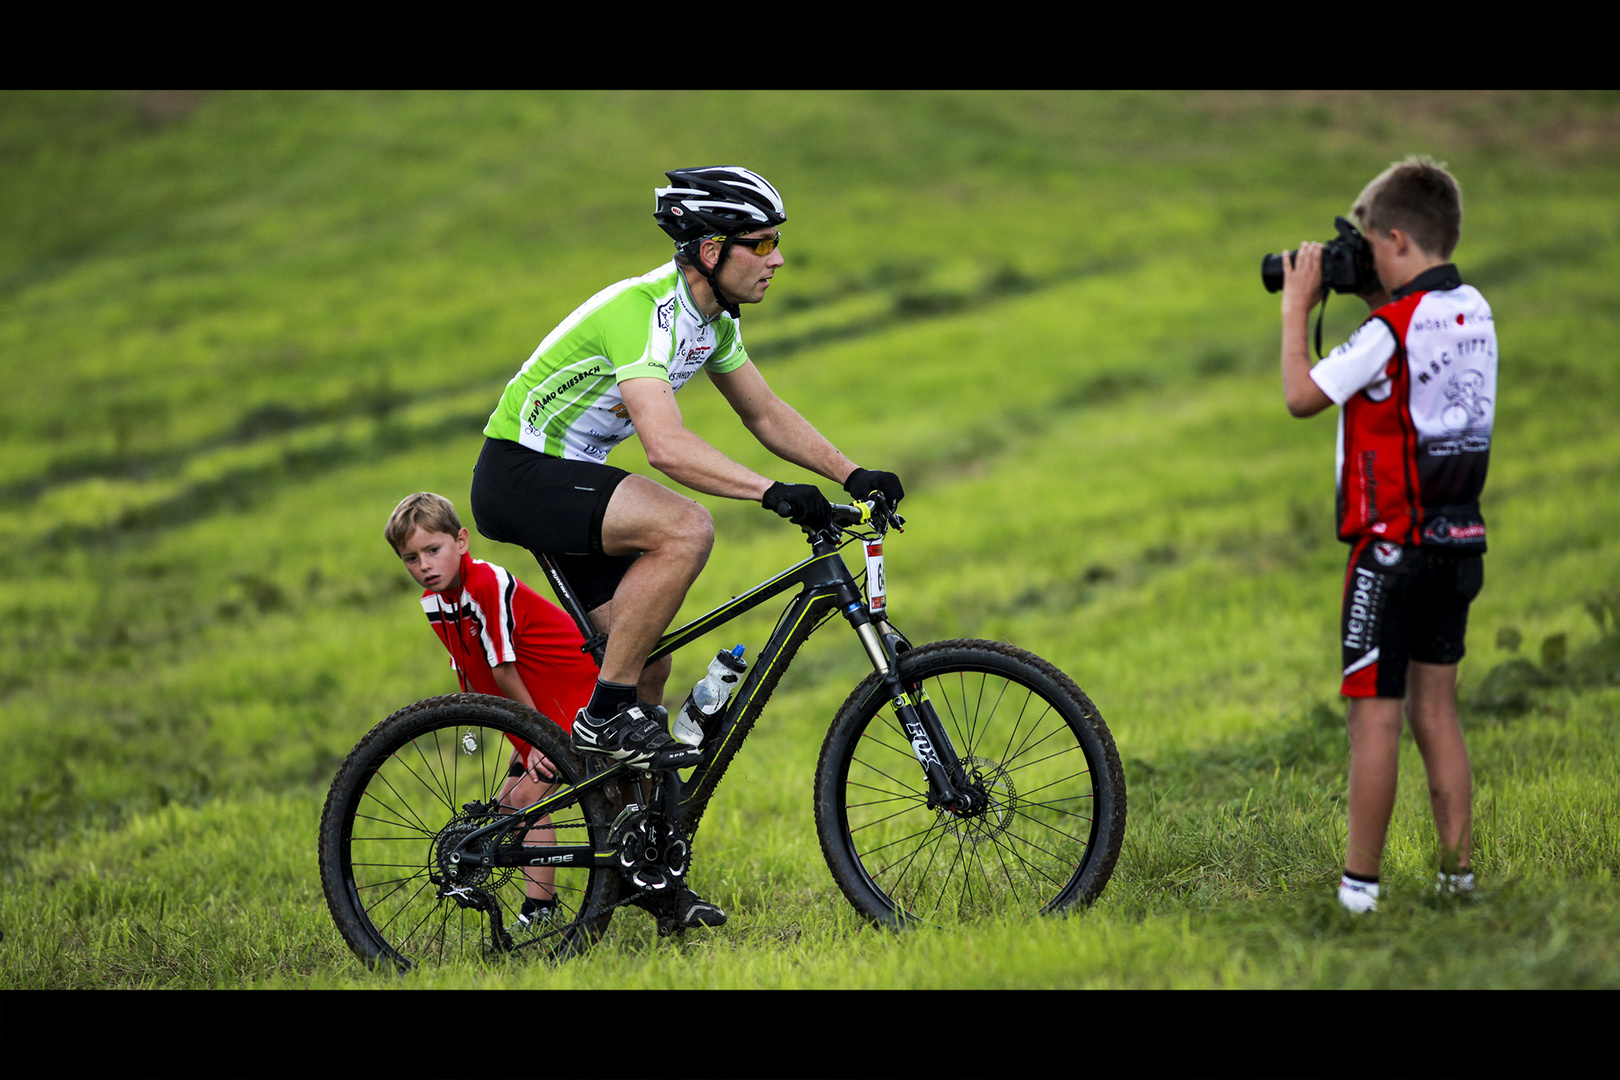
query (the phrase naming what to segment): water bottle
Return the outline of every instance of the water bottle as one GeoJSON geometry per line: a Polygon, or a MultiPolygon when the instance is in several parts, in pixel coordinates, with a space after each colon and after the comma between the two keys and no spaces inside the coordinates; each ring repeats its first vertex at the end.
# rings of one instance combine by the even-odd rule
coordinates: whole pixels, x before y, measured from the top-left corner
{"type": "Polygon", "coordinates": [[[695,747],[700,746],[708,736],[727,701],[738,685],[747,666],[742,657],[745,647],[738,643],[730,652],[720,651],[711,663],[705,676],[696,683],[690,695],[677,714],[672,729],[672,735],[678,742],[695,747]]]}

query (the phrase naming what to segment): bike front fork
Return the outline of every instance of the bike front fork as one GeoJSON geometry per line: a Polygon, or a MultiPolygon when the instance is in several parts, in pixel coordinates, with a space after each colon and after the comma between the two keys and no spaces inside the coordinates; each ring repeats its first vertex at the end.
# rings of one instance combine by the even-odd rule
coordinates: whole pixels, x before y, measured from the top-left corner
{"type": "Polygon", "coordinates": [[[962,815],[981,812],[987,804],[985,793],[964,771],[959,756],[921,684],[907,688],[900,680],[898,656],[905,639],[885,620],[874,623],[863,603],[845,604],[844,614],[855,630],[885,688],[885,692],[899,724],[928,780],[928,807],[962,815]]]}

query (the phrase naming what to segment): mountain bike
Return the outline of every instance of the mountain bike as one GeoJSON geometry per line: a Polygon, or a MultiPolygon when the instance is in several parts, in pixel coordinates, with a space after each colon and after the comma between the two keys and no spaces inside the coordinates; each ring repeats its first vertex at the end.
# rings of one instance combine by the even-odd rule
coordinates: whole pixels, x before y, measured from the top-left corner
{"type": "MultiPolygon", "coordinates": [[[[1114,742],[1097,708],[1069,677],[1039,657],[1008,644],[966,639],[913,646],[890,620],[883,557],[885,535],[904,523],[878,500],[835,507],[832,525],[805,533],[812,555],[662,638],[650,659],[666,656],[774,597],[798,587],[768,640],[704,740],[699,764],[688,770],[644,771],[573,752],[566,733],[549,719],[509,699],[461,693],[417,702],[382,721],[359,742],[337,773],[323,811],[319,840],[321,878],[329,908],[346,942],[368,965],[398,967],[532,949],[553,959],[579,954],[600,937],[621,907],[644,907],[670,932],[670,905],[686,874],[694,834],[724,775],[801,645],[836,613],[848,622],[873,670],[847,697],[824,738],[813,786],[817,833],[827,865],[848,902],[871,923],[892,928],[1009,915],[1055,914],[1091,902],[1103,891],[1119,855],[1126,823],[1126,785],[1114,742]],[[552,790],[528,806],[502,803],[530,748],[550,759],[552,790]],[[526,890],[537,881],[555,894],[556,908],[547,921],[518,919],[526,890]],[[842,553],[853,543],[865,557],[854,572],[842,553]]],[[[542,557],[542,566],[599,664],[605,642],[557,565],[542,557]]]]}

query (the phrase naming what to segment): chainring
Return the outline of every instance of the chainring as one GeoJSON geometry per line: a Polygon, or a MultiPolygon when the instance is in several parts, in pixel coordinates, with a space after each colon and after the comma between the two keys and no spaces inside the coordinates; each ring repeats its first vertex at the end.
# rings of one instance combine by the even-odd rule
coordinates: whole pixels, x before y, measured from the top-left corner
{"type": "Polygon", "coordinates": [[[663,816],[639,804],[631,803],[615,819],[610,832],[610,843],[616,852],[616,864],[631,887],[641,892],[661,892],[677,884],[684,878],[689,861],[690,849],[688,840],[669,826],[663,816]]]}

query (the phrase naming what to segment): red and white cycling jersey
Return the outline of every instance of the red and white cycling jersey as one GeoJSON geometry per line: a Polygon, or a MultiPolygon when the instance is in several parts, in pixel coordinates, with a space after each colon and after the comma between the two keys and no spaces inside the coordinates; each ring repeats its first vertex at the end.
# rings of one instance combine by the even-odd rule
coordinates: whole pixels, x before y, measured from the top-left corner
{"type": "Polygon", "coordinates": [[[480,693],[501,696],[492,668],[504,663],[514,663],[538,710],[569,731],[577,711],[585,706],[595,685],[597,670],[593,661],[583,653],[579,629],[565,613],[532,591],[503,568],[463,554],[461,561],[462,588],[459,595],[426,591],[421,598],[423,611],[448,652],[465,689],[480,693]]]}
{"type": "Polygon", "coordinates": [[[1338,534],[1346,542],[1369,536],[1407,545],[1438,545],[1465,551],[1485,550],[1485,527],[1478,501],[1485,481],[1492,435],[1498,363],[1496,334],[1490,307],[1478,290],[1462,283],[1454,266],[1448,264],[1425,271],[1370,316],[1352,337],[1311,370],[1312,379],[1340,408],[1336,465],[1338,534]]]}

